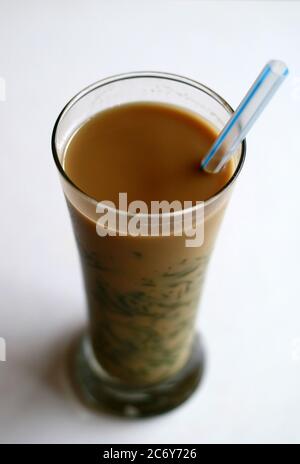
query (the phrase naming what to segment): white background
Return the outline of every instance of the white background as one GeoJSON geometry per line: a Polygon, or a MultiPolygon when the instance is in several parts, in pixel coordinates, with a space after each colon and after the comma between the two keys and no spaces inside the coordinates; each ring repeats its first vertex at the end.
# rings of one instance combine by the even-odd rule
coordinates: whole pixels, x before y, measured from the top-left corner
{"type": "Polygon", "coordinates": [[[299,296],[300,168],[299,138],[300,116],[300,3],[283,1],[139,1],[32,1],[0,0],[0,75],[7,86],[0,96],[0,191],[1,197],[0,238],[0,336],[6,339],[7,362],[0,362],[0,441],[6,443],[42,442],[95,443],[131,443],[300,442],[300,300],[299,296]],[[290,75],[248,137],[248,157],[226,215],[210,267],[198,322],[205,339],[208,355],[208,366],[202,386],[186,404],[165,416],[144,420],[124,420],[93,413],[83,408],[71,394],[62,374],[62,358],[71,340],[86,320],[79,265],[66,208],[50,150],[50,137],[53,124],[60,109],[73,94],[90,83],[112,74],[137,70],[158,70],[186,75],[212,87],[235,107],[266,61],[272,58],[284,59],[290,68],[290,75]]]}

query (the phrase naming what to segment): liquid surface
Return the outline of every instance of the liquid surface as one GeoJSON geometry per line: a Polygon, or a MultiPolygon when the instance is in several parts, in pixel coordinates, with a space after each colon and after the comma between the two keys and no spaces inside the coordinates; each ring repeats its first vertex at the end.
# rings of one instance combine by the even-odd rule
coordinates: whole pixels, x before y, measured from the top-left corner
{"type": "Polygon", "coordinates": [[[200,162],[217,137],[216,130],[195,114],[174,106],[156,103],[135,103],[123,105],[101,112],[86,123],[73,135],[67,147],[64,160],[65,171],[74,184],[87,194],[98,201],[109,200],[118,203],[118,192],[128,192],[128,201],[143,200],[149,204],[151,200],[188,201],[206,200],[219,191],[230,179],[233,169],[232,163],[228,163],[220,173],[213,175],[198,171],[200,162]]]}

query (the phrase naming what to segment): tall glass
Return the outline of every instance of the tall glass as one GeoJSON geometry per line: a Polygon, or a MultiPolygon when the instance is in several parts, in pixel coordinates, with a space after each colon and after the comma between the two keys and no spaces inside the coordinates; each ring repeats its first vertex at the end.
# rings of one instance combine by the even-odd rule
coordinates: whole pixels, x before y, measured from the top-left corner
{"type": "Polygon", "coordinates": [[[96,231],[96,223],[99,216],[96,211],[97,201],[84,193],[69,179],[64,169],[64,158],[65,148],[72,134],[90,118],[101,111],[120,104],[132,102],[157,102],[174,104],[194,112],[207,120],[219,130],[225,125],[233,110],[219,95],[201,84],[186,78],[170,74],[141,72],[116,76],[97,82],[76,95],[64,108],[55,123],[52,139],[52,148],[55,162],[59,172],[71,218],[80,256],[89,314],[88,327],[74,358],[73,375],[84,399],[95,405],[124,415],[137,416],[156,414],[171,409],[188,398],[200,382],[204,366],[204,358],[200,339],[195,330],[195,319],[207,266],[224,211],[234,183],[241,169],[246,153],[245,141],[234,154],[234,172],[228,183],[204,204],[204,241],[201,247],[185,247],[185,236],[110,236],[100,237],[96,231]]]}

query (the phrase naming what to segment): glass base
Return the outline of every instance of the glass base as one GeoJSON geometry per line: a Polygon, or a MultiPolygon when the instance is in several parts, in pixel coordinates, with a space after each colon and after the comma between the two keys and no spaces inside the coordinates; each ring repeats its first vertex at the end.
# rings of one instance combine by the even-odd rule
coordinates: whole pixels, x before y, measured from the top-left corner
{"type": "Polygon", "coordinates": [[[95,359],[91,349],[88,336],[82,336],[74,354],[72,361],[71,371],[74,385],[82,400],[89,406],[107,412],[129,417],[142,417],[154,415],[166,412],[178,406],[189,398],[199,384],[203,374],[204,368],[204,353],[198,334],[195,338],[192,352],[189,360],[185,366],[181,371],[171,378],[162,382],[146,387],[137,387],[127,386],[108,376],[95,359]]]}

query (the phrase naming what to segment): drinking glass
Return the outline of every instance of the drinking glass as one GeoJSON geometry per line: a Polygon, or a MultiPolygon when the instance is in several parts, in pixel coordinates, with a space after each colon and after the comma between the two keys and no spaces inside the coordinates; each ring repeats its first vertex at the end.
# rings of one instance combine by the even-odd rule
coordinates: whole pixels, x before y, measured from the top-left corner
{"type": "MultiPolygon", "coordinates": [[[[96,210],[97,200],[88,196],[69,179],[64,167],[65,148],[74,132],[97,113],[121,104],[137,102],[155,102],[175,105],[191,111],[205,119],[220,132],[233,111],[226,101],[209,88],[195,81],[176,75],[154,72],[140,72],[115,76],[100,81],[86,88],[69,101],[60,114],[55,124],[52,137],[52,148],[55,162],[59,173],[71,218],[80,258],[89,317],[86,331],[79,343],[72,364],[72,377],[83,399],[94,406],[127,416],[143,416],[157,414],[176,407],[190,396],[200,382],[204,368],[204,356],[201,340],[195,329],[196,315],[208,263],[219,227],[235,181],[242,167],[246,151],[245,140],[238,148],[233,158],[234,170],[230,180],[215,195],[204,202],[204,241],[200,247],[186,247],[184,236],[99,236],[96,231],[96,223],[99,217],[96,210]]],[[[170,212],[170,222],[175,213],[170,212]]]]}

